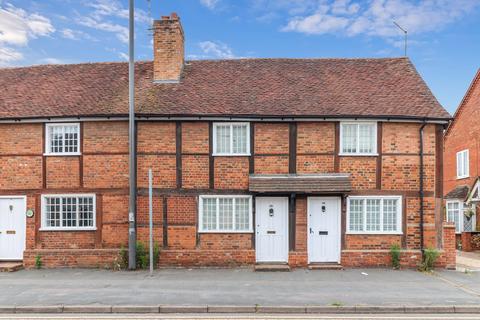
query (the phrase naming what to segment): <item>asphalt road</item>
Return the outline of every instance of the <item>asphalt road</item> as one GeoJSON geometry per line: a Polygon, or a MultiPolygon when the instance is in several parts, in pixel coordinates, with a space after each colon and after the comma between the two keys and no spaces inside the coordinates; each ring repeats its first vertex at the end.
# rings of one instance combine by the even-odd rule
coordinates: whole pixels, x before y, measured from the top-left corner
{"type": "Polygon", "coordinates": [[[116,272],[105,270],[66,269],[55,269],[51,270],[24,270],[13,273],[0,273],[0,306],[13,305],[19,306],[66,305],[257,305],[269,306],[342,305],[348,306],[359,305],[386,305],[390,306],[409,305],[480,305],[480,273],[462,273],[454,271],[442,271],[433,276],[410,270],[399,271],[380,269],[351,269],[340,271],[322,271],[296,270],[292,272],[262,273],[254,272],[249,269],[172,269],[156,271],[151,278],[147,272],[116,272]]]}

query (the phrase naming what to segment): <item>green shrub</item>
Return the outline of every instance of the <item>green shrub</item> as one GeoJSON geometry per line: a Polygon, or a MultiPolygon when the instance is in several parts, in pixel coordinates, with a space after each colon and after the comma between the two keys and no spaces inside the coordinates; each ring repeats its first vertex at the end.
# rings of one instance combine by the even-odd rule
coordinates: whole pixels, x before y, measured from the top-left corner
{"type": "Polygon", "coordinates": [[[36,255],[35,258],[35,268],[37,269],[41,269],[42,265],[43,265],[41,256],[40,255],[36,255]]]}
{"type": "Polygon", "coordinates": [[[429,271],[433,270],[435,262],[439,256],[440,254],[437,249],[432,248],[428,248],[424,250],[424,255],[423,260],[420,266],[420,271],[429,271]]]}
{"type": "Polygon", "coordinates": [[[120,256],[119,261],[119,265],[120,269],[127,269],[128,267],[128,251],[125,247],[121,246],[120,252],[119,255],[120,256]]]}
{"type": "Polygon", "coordinates": [[[395,269],[399,269],[400,267],[400,246],[397,244],[393,244],[390,249],[391,260],[392,266],[395,269]]]}
{"type": "MultiPolygon", "coordinates": [[[[136,242],[136,269],[147,269],[149,266],[149,251],[147,247],[141,242],[136,242]]],[[[129,257],[128,254],[128,250],[122,246],[120,250],[120,266],[123,270],[128,268],[128,261],[129,257]]],[[[158,265],[160,250],[158,243],[154,243],[153,252],[153,260],[154,268],[158,265]]]]}

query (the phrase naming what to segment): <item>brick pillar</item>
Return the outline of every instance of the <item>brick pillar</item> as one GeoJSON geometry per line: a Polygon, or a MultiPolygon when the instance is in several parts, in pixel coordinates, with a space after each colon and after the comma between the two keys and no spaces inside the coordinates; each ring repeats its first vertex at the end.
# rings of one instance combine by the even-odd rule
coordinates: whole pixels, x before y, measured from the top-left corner
{"type": "Polygon", "coordinates": [[[462,250],[462,251],[469,252],[473,251],[472,246],[472,233],[468,232],[462,232],[461,236],[462,250]]]}
{"type": "Polygon", "coordinates": [[[456,266],[456,246],[455,227],[454,223],[445,222],[443,226],[443,240],[444,260],[444,264],[445,268],[450,269],[454,269],[456,266]]]}

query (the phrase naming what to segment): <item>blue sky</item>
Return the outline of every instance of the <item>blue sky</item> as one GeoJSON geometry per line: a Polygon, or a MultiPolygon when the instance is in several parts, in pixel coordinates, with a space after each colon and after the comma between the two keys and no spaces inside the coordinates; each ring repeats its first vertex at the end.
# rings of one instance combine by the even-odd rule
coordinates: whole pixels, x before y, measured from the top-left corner
{"type": "MultiPolygon", "coordinates": [[[[408,55],[436,96],[449,112],[454,112],[480,65],[480,0],[295,0],[136,0],[136,59],[147,60],[152,58],[151,20],[176,11],[181,18],[186,33],[186,54],[188,59],[208,59],[252,57],[394,57],[403,55],[403,35],[392,22],[396,21],[409,32],[409,46],[408,55]]],[[[17,66],[52,63],[70,63],[125,60],[128,49],[128,0],[0,0],[0,66],[17,66]]]]}

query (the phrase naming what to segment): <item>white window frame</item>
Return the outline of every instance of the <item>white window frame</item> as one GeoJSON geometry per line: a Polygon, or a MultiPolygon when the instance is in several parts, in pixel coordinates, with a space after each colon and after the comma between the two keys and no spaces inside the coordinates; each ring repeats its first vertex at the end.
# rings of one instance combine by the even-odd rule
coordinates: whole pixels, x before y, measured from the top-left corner
{"type": "Polygon", "coordinates": [[[402,196],[348,196],[347,199],[347,216],[346,223],[347,229],[346,234],[358,234],[395,235],[402,235],[403,233],[402,221],[403,215],[402,200],[402,196]],[[376,199],[381,200],[380,211],[380,226],[382,230],[378,231],[366,231],[366,201],[364,201],[363,206],[364,213],[363,220],[363,231],[350,230],[350,199],[365,199],[363,200],[372,199],[376,199]],[[391,231],[383,231],[383,199],[393,199],[397,200],[397,230],[391,231]]]}
{"type": "MultiPolygon", "coordinates": [[[[447,200],[445,205],[446,211],[445,210],[446,217],[445,217],[447,222],[456,222],[449,219],[449,204],[451,204],[458,203],[459,217],[459,224],[458,229],[457,231],[457,226],[455,226],[455,232],[456,234],[460,234],[464,231],[465,223],[464,218],[465,220],[465,216],[464,212],[468,209],[468,205],[464,203],[465,202],[459,199],[454,199],[456,200],[447,200]]],[[[475,230],[471,230],[476,232],[476,227],[475,229],[476,223],[476,215],[475,213],[472,217],[473,221],[472,222],[473,227],[474,225],[475,230]]],[[[474,207],[472,208],[475,209],[475,205],[470,204],[470,207],[474,207]]]]}
{"type": "MultiPolygon", "coordinates": [[[[342,156],[378,156],[377,146],[378,142],[378,126],[377,122],[371,121],[341,121],[340,124],[340,135],[339,142],[340,146],[339,155],[342,156]],[[365,124],[374,126],[374,134],[375,140],[373,146],[373,151],[370,153],[350,152],[343,152],[343,134],[344,128],[343,130],[344,125],[352,125],[356,125],[365,124]]],[[[359,146],[360,140],[359,138],[360,130],[357,129],[357,150],[360,150],[359,146]]]]}
{"type": "Polygon", "coordinates": [[[469,176],[469,151],[470,150],[466,149],[456,153],[456,163],[457,179],[461,179],[468,178],[469,176]],[[463,176],[461,173],[460,175],[462,167],[460,166],[464,166],[463,169],[463,176]],[[459,158],[462,158],[461,161],[459,161],[459,158]]]}
{"type": "Polygon", "coordinates": [[[199,198],[198,233],[253,233],[253,211],[252,196],[248,195],[200,195],[199,198]],[[203,219],[203,200],[209,198],[213,198],[218,199],[223,198],[233,198],[232,225],[235,226],[235,198],[240,198],[249,199],[249,226],[248,230],[218,230],[219,222],[219,202],[217,199],[216,203],[217,220],[216,222],[217,230],[205,230],[202,223],[203,219]]]}
{"type": "Polygon", "coordinates": [[[45,151],[44,155],[47,156],[64,156],[81,155],[81,134],[80,129],[81,131],[80,123],[48,123],[46,124],[45,125],[45,151]],[[63,126],[76,126],[78,131],[78,139],[77,152],[51,152],[50,150],[51,146],[50,135],[50,128],[57,127],[61,127],[63,126]]]}
{"type": "MultiPolygon", "coordinates": [[[[46,194],[41,196],[41,226],[40,231],[92,231],[97,230],[96,225],[96,194],[46,194]],[[47,226],[46,219],[47,218],[46,211],[46,198],[50,197],[62,198],[65,197],[93,197],[93,226],[85,227],[79,227],[78,224],[79,215],[78,212],[78,200],[77,203],[77,215],[76,213],[77,221],[77,227],[62,227],[64,226],[55,227],[47,226]]],[[[59,218],[62,219],[62,216],[59,218]]]]}
{"type": "Polygon", "coordinates": [[[212,133],[213,145],[212,156],[251,156],[250,135],[250,122],[217,122],[213,124],[213,135],[212,133]],[[233,153],[233,125],[245,125],[247,129],[246,143],[246,147],[247,153],[233,153]],[[217,127],[226,125],[230,126],[230,152],[226,153],[216,153],[217,147],[217,127]]]}

